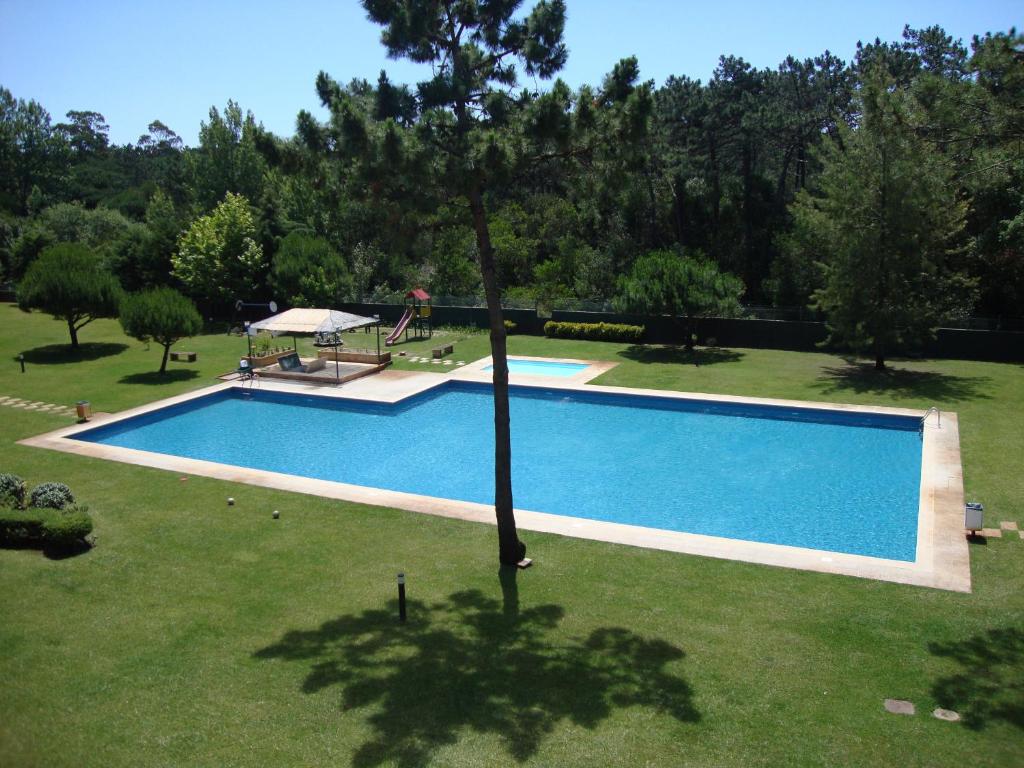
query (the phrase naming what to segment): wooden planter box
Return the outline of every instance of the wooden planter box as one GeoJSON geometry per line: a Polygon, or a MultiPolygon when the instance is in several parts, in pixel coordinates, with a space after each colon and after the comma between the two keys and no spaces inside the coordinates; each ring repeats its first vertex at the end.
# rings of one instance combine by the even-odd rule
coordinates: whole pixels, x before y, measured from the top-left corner
{"type": "Polygon", "coordinates": [[[292,354],[294,350],[290,349],[278,352],[262,356],[250,356],[246,358],[252,367],[263,367],[276,364],[279,358],[286,355],[292,354]]]}
{"type": "MultiPolygon", "coordinates": [[[[376,352],[368,351],[352,351],[338,350],[337,357],[338,362],[345,362],[367,364],[382,364],[391,362],[391,352],[382,351],[379,356],[376,352]]],[[[335,358],[334,350],[320,350],[318,353],[319,357],[324,358],[333,362],[335,358]]]]}

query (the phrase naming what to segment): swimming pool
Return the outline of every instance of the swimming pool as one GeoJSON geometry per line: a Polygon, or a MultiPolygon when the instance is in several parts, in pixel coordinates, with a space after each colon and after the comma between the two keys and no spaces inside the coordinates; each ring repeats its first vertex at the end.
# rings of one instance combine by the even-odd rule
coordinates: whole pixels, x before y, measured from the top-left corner
{"type": "MultiPolygon", "coordinates": [[[[574,363],[514,358],[507,358],[509,372],[513,374],[547,376],[565,378],[573,376],[589,367],[587,363],[574,363]]],[[[493,365],[488,365],[481,370],[484,372],[493,372],[493,365]]]]}
{"type": "MultiPolygon", "coordinates": [[[[615,523],[904,561],[915,560],[922,463],[920,419],[906,416],[512,386],[510,392],[513,433],[513,473],[516,508],[615,523]]],[[[493,500],[493,419],[491,390],[486,385],[452,381],[394,405],[269,391],[226,390],[68,436],[76,440],[395,491],[488,504],[493,500]]]]}

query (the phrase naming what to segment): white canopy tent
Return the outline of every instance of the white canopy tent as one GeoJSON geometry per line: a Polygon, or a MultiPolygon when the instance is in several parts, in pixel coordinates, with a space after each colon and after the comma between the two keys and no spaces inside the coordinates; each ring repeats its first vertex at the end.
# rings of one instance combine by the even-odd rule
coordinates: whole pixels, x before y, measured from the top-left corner
{"type": "Polygon", "coordinates": [[[379,318],[370,318],[336,310],[311,308],[294,308],[249,325],[250,335],[259,331],[267,331],[274,335],[286,334],[291,335],[301,334],[332,333],[379,324],[379,318]]]}
{"type": "Polygon", "coordinates": [[[334,344],[323,344],[335,347],[336,376],[338,372],[338,359],[337,348],[341,343],[338,335],[343,331],[377,325],[377,353],[380,354],[380,318],[361,316],[337,310],[313,308],[294,308],[259,321],[247,325],[251,351],[251,337],[262,331],[268,332],[274,336],[285,335],[297,336],[299,334],[314,335],[320,338],[330,337],[334,344]]]}

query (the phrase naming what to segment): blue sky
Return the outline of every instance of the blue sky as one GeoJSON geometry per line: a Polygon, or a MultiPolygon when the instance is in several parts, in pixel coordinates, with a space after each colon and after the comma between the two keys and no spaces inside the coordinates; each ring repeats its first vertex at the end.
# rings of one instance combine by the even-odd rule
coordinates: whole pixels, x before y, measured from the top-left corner
{"type": "MultiPolygon", "coordinates": [[[[373,80],[384,67],[394,82],[414,82],[424,74],[408,63],[387,60],[379,43],[379,28],[367,21],[359,2],[238,2],[234,0],[161,2],[24,0],[0,0],[0,82],[18,97],[37,99],[58,123],[69,109],[91,109],[105,114],[115,143],[134,142],[152,119],[160,119],[192,145],[211,105],[221,107],[232,97],[275,134],[292,135],[296,113],[304,108],[319,112],[313,82],[321,68],[343,82],[357,76],[373,80]]],[[[788,53],[803,59],[828,49],[849,62],[858,40],[898,40],[905,22],[919,28],[937,23],[967,44],[972,34],[1021,27],[1021,4],[1002,0],[950,1],[775,2],[739,0],[702,2],[569,0],[566,39],[571,52],[562,76],[569,84],[596,83],[622,56],[637,55],[643,77],[661,83],[672,73],[707,80],[722,53],[741,56],[757,67],[775,67],[788,53]]]]}

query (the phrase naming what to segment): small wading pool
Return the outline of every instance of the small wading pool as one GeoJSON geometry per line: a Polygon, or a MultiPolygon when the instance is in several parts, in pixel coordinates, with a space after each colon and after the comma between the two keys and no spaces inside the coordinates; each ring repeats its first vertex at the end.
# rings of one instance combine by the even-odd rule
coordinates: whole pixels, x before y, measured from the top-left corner
{"type": "MultiPolygon", "coordinates": [[[[922,467],[919,417],[512,386],[510,392],[516,508],[645,527],[907,561],[915,560],[922,467]]],[[[78,433],[66,438],[363,486],[486,504],[493,503],[493,404],[490,385],[451,381],[394,405],[337,398],[232,388],[78,433]]]]}
{"type": "MultiPolygon", "coordinates": [[[[509,372],[513,374],[543,376],[566,378],[573,376],[589,367],[588,363],[571,363],[551,361],[531,360],[515,358],[507,358],[509,372]]],[[[493,372],[493,366],[489,365],[482,369],[483,372],[493,372]]]]}

